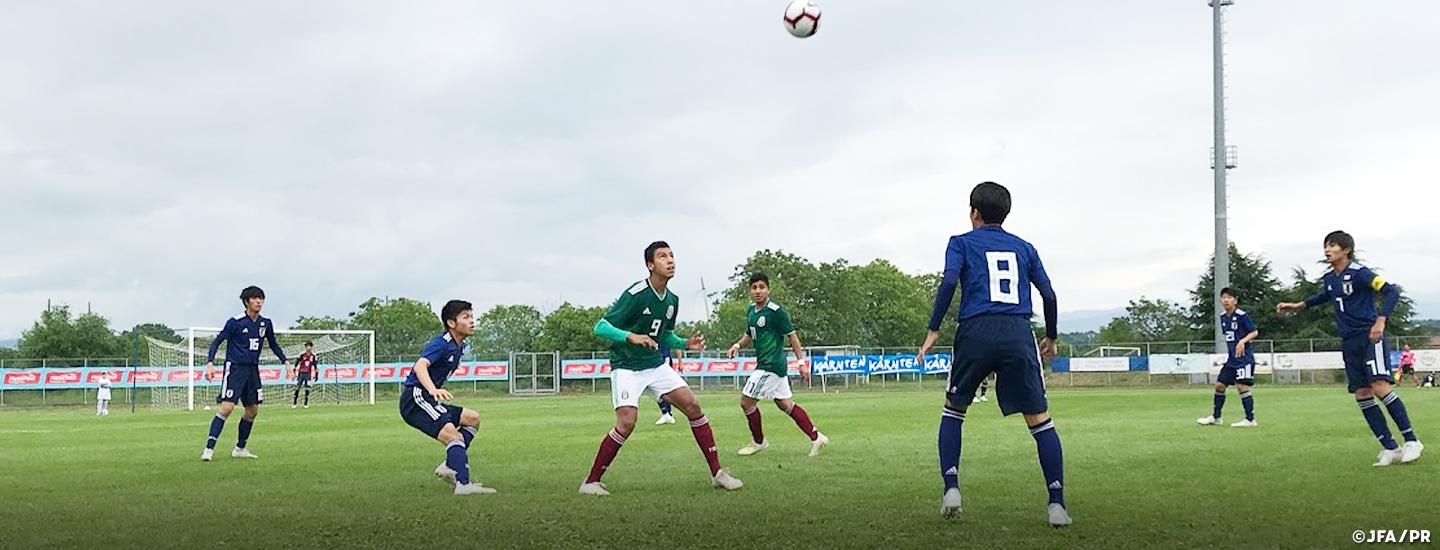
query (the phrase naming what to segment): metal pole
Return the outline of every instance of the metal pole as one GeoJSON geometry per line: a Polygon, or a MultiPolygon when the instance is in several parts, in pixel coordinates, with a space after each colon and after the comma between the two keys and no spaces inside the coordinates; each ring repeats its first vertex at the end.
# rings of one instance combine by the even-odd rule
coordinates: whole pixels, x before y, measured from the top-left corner
{"type": "Polygon", "coordinates": [[[1214,197],[1215,213],[1213,313],[1215,346],[1218,353],[1226,353],[1226,345],[1218,319],[1223,310],[1220,301],[1220,291],[1229,285],[1226,177],[1230,161],[1225,141],[1224,80],[1223,36],[1223,7],[1233,4],[1233,0],[1210,0],[1209,4],[1212,8],[1213,59],[1214,145],[1212,156],[1212,168],[1214,175],[1214,197]]]}

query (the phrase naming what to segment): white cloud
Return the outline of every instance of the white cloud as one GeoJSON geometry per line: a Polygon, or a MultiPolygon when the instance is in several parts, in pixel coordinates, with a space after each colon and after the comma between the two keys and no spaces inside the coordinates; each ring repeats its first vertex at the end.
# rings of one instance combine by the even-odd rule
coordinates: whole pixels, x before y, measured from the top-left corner
{"type": "MultiPolygon", "coordinates": [[[[888,259],[910,272],[937,270],[945,236],[965,229],[964,202],[970,185],[990,178],[1013,188],[1017,207],[1007,226],[1039,247],[1066,309],[1110,309],[1140,295],[1182,300],[1212,249],[1209,20],[1203,4],[1125,1],[1099,9],[1073,2],[971,5],[934,1],[898,5],[831,0],[819,36],[799,42],[780,30],[780,4],[449,3],[401,6],[383,3],[264,3],[245,6],[155,3],[31,4],[10,8],[0,31],[0,233],[0,338],[18,336],[50,299],[93,307],[122,326],[153,320],[178,325],[212,325],[235,309],[239,287],[260,283],[271,296],[268,312],[283,322],[300,315],[342,315],[370,296],[405,296],[436,302],[463,296],[483,307],[498,303],[602,305],[643,273],[639,251],[653,238],[676,245],[684,318],[697,318],[699,278],[715,289],[755,249],[782,249],[818,261],[888,259]]],[[[1237,3],[1228,16],[1230,141],[1240,147],[1240,168],[1231,174],[1230,232],[1243,251],[1264,253],[1281,270],[1314,264],[1321,235],[1341,226],[1356,235],[1363,256],[1418,298],[1426,315],[1440,307],[1440,263],[1429,205],[1437,202],[1440,140],[1440,6],[1426,0],[1400,0],[1382,5],[1237,3]]]]}

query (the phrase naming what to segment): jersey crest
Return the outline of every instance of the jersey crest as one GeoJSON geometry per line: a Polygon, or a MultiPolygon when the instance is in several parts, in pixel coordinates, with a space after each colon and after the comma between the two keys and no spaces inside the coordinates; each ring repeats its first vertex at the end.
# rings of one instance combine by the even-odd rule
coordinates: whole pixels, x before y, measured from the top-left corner
{"type": "Polygon", "coordinates": [[[671,306],[667,306],[666,315],[666,319],[670,319],[674,318],[675,312],[675,308],[672,304],[671,306]]]}
{"type": "Polygon", "coordinates": [[[757,318],[756,323],[758,327],[763,328],[766,326],[766,316],[761,316],[757,318]]]}

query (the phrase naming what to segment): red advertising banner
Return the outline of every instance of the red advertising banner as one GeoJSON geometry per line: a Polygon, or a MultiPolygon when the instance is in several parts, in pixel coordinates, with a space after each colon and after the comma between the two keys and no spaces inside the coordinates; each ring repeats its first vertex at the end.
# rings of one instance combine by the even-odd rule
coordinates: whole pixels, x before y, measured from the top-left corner
{"type": "Polygon", "coordinates": [[[275,368],[263,368],[259,370],[259,374],[262,381],[273,381],[282,379],[282,374],[281,369],[275,368]]]}
{"type": "Polygon", "coordinates": [[[322,370],[323,380],[329,381],[336,380],[352,380],[357,378],[359,370],[353,367],[333,367],[322,370]]]}
{"type": "Polygon", "coordinates": [[[592,375],[596,373],[599,364],[593,362],[585,362],[581,363],[564,363],[562,375],[573,376],[592,375]]]}
{"type": "Polygon", "coordinates": [[[136,383],[157,383],[162,381],[162,371],[157,369],[146,369],[144,370],[131,371],[127,373],[126,381],[136,383]]]}
{"type": "Polygon", "coordinates": [[[401,378],[408,378],[412,371],[413,367],[407,366],[400,369],[399,376],[401,378]]]}
{"type": "Polygon", "coordinates": [[[710,360],[708,367],[708,372],[719,372],[730,373],[737,372],[740,367],[740,363],[733,360],[710,360]]]}
{"type": "Polygon", "coordinates": [[[470,366],[461,364],[452,372],[450,376],[457,378],[462,377],[469,376],[470,366]]]}
{"type": "Polygon", "coordinates": [[[478,364],[473,366],[473,370],[472,374],[475,376],[506,376],[509,365],[503,364],[478,364]]]}
{"type": "Polygon", "coordinates": [[[680,360],[677,371],[683,374],[701,373],[704,369],[704,364],[703,360],[680,360]]]}
{"type": "Polygon", "coordinates": [[[54,384],[79,384],[82,379],[82,371],[75,370],[73,371],[51,371],[46,373],[45,382],[47,385],[54,384]]]}
{"type": "Polygon", "coordinates": [[[362,377],[368,379],[373,376],[374,378],[381,379],[389,379],[395,376],[396,371],[395,367],[376,367],[372,368],[368,367],[362,371],[363,373],[362,377]]]}
{"type": "MultiPolygon", "coordinates": [[[[85,380],[87,384],[98,384],[101,374],[105,371],[99,370],[87,372],[85,380]]],[[[110,373],[110,378],[112,382],[120,380],[123,375],[119,370],[110,373]]]]}
{"type": "Polygon", "coordinates": [[[41,376],[39,372],[13,372],[9,373],[5,373],[3,381],[5,385],[39,385],[41,381],[41,376]]]}

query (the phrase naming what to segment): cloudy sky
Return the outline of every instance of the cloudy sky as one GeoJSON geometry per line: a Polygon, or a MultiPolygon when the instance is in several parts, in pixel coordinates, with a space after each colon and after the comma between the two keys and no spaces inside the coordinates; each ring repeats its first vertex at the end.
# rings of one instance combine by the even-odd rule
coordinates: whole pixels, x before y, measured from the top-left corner
{"type": "MultiPolygon", "coordinates": [[[[6,4],[0,31],[0,339],[19,337],[50,301],[95,309],[121,328],[140,322],[216,326],[239,309],[238,289],[256,283],[269,293],[268,314],[285,324],[299,315],[343,315],[370,296],[471,300],[482,308],[501,303],[604,305],[644,272],[640,250],[657,237],[676,246],[683,318],[701,317],[700,278],[714,290],[751,252],[779,248],[815,261],[888,259],[910,273],[940,270],[946,236],[968,229],[964,204],[971,185],[990,179],[1009,185],[1017,203],[1007,227],[1037,244],[1066,311],[1115,308],[1140,295],[1182,300],[1212,249],[1211,21],[1205,1],[1003,2],[826,0],[821,33],[800,41],[781,30],[782,0],[561,2],[35,2],[6,4]]],[[[1315,274],[1322,235],[1339,227],[1356,234],[1361,255],[1416,297],[1425,316],[1440,314],[1440,3],[1430,0],[1375,2],[1239,0],[1227,13],[1229,140],[1239,147],[1240,168],[1231,173],[1231,232],[1242,252],[1262,252],[1282,271],[1303,264],[1315,274]]]]}

